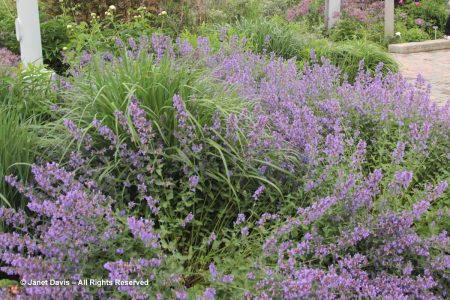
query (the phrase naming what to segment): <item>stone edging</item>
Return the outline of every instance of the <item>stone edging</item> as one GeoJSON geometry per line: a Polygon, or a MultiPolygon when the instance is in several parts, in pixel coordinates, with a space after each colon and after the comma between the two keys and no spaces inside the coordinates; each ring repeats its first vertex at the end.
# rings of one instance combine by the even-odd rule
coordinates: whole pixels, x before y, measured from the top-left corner
{"type": "Polygon", "coordinates": [[[450,49],[450,40],[440,39],[438,40],[434,40],[422,42],[415,42],[396,44],[389,44],[389,52],[394,53],[406,54],[409,53],[423,52],[439,50],[450,49]]]}

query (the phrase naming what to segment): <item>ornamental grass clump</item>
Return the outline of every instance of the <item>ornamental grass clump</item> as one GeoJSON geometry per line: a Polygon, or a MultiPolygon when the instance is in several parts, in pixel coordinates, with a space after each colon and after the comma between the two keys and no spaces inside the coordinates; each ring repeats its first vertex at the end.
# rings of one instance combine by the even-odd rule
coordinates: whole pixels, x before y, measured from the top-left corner
{"type": "Polygon", "coordinates": [[[14,110],[0,105],[0,207],[5,206],[24,207],[24,201],[16,197],[17,193],[3,180],[4,176],[14,173],[24,180],[28,178],[29,172],[28,164],[32,163],[34,159],[34,151],[36,151],[36,138],[32,136],[31,132],[32,122],[21,122],[21,115],[14,110]]]}

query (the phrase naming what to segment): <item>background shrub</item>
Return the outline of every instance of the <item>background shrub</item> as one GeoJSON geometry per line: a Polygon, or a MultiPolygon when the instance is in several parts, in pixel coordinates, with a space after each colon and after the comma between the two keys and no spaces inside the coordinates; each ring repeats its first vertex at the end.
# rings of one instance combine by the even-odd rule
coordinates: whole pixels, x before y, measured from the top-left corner
{"type": "Polygon", "coordinates": [[[63,14],[68,14],[75,18],[78,21],[88,21],[92,18],[90,13],[95,13],[99,16],[104,16],[106,11],[108,11],[110,5],[114,5],[117,10],[117,15],[122,18],[129,21],[132,17],[132,13],[140,6],[145,6],[150,12],[158,12],[159,8],[159,4],[164,1],[154,0],[138,0],[116,1],[94,1],[72,0],[66,0],[62,1],[56,0],[42,0],[44,10],[52,16],[57,16],[63,14]]]}
{"type": "MultiPolygon", "coordinates": [[[[64,65],[60,51],[69,41],[66,26],[68,25],[69,21],[68,17],[61,15],[51,18],[40,10],[41,32],[44,63],[48,65],[58,73],[62,73],[66,70],[68,66],[64,65]]],[[[20,45],[16,38],[15,29],[16,10],[14,1],[2,1],[0,4],[0,47],[4,47],[19,55],[20,52],[20,45]]]]}

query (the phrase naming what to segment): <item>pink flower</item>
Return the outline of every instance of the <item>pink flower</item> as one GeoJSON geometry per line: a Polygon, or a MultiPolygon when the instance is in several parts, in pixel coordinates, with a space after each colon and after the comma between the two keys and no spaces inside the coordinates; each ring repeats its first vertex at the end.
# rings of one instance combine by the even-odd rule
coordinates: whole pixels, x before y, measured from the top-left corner
{"type": "Polygon", "coordinates": [[[423,26],[425,25],[425,21],[423,19],[419,18],[418,18],[416,19],[415,20],[415,24],[419,26],[423,26]]]}

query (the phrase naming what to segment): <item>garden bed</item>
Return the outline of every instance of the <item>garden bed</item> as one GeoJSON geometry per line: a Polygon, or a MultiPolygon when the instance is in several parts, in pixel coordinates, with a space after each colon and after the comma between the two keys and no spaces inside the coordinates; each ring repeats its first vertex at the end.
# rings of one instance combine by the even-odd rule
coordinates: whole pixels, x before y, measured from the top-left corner
{"type": "MultiPolygon", "coordinates": [[[[149,8],[133,7],[138,1],[131,1],[127,16],[115,16],[128,7],[109,6],[105,12],[88,14],[92,6],[79,6],[80,15],[68,16],[63,5],[57,24],[62,21],[70,42],[55,46],[47,58],[61,59],[65,67],[50,77],[40,68],[22,68],[13,52],[2,50],[0,91],[0,277],[0,299],[321,299],[336,298],[443,299],[448,295],[449,229],[450,131],[450,105],[440,107],[431,102],[427,83],[420,77],[412,84],[396,73],[397,65],[381,46],[362,40],[329,41],[317,28],[319,14],[301,15],[304,7],[286,0],[286,8],[295,5],[288,17],[296,22],[277,16],[259,20],[249,18],[259,14],[260,1],[214,1],[214,14],[224,22],[189,27],[190,7],[150,1],[149,8]],[[240,17],[239,22],[228,20],[228,12],[240,17]]],[[[192,21],[211,22],[201,7],[192,21]]],[[[279,2],[264,1],[264,7],[277,7],[279,2]]],[[[320,11],[320,2],[310,9],[320,11]]]]}

